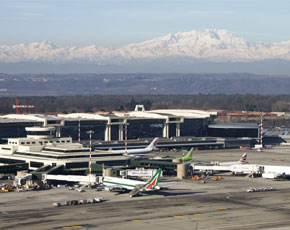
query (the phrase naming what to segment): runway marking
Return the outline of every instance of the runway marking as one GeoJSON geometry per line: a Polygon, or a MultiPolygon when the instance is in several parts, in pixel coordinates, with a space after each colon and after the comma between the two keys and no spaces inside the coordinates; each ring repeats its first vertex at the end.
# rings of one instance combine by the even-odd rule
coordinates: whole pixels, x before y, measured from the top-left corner
{"type": "Polygon", "coordinates": [[[93,228],[97,227],[96,225],[86,224],[82,225],[77,225],[69,226],[57,227],[57,229],[82,229],[87,228],[85,229],[89,228],[91,228],[95,227],[93,228]]]}
{"type": "Polygon", "coordinates": [[[205,214],[200,213],[196,213],[192,215],[201,216],[205,214]]]}
{"type": "Polygon", "coordinates": [[[81,228],[83,226],[66,226],[61,228],[66,229],[78,228],[81,228]]]}
{"type": "Polygon", "coordinates": [[[181,218],[185,216],[183,216],[174,216],[174,218],[181,218]]]}
{"type": "Polygon", "coordinates": [[[130,220],[133,222],[139,222],[143,220],[138,219],[134,219],[136,220],[130,220]]]}

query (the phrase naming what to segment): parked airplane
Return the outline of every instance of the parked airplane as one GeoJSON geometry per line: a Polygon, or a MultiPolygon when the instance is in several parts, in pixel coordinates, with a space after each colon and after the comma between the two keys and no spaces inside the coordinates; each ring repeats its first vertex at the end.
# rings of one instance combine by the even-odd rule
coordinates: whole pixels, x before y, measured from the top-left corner
{"type": "Polygon", "coordinates": [[[108,191],[117,192],[129,192],[129,196],[132,197],[139,195],[141,192],[146,191],[151,191],[161,189],[158,185],[160,176],[162,171],[161,169],[158,169],[154,176],[147,182],[134,180],[118,178],[116,177],[108,177],[106,176],[102,177],[102,181],[100,182],[106,187],[104,188],[110,190],[108,191]]]}
{"type": "Polygon", "coordinates": [[[210,172],[214,173],[218,172],[222,172],[231,171],[235,173],[242,174],[240,173],[251,174],[255,174],[260,171],[260,167],[256,165],[250,164],[246,161],[247,155],[247,153],[244,153],[238,162],[212,162],[208,164],[209,163],[192,163],[191,166],[194,171],[210,172]]]}
{"type": "Polygon", "coordinates": [[[188,161],[192,160],[192,155],[194,150],[193,146],[186,155],[180,158],[179,157],[180,162],[188,162],[188,161]]]}
{"type": "Polygon", "coordinates": [[[244,153],[240,159],[239,161],[233,162],[215,162],[216,165],[223,166],[227,166],[241,164],[247,164],[248,162],[246,161],[247,157],[247,153],[244,153]]]}
{"type": "Polygon", "coordinates": [[[281,166],[267,165],[263,165],[263,172],[262,176],[263,178],[274,179],[278,178],[285,179],[290,179],[290,166],[281,166]]]}
{"type": "Polygon", "coordinates": [[[149,153],[153,151],[154,150],[156,150],[157,142],[158,144],[159,138],[157,137],[153,139],[153,140],[146,148],[138,149],[118,150],[110,150],[111,152],[116,153],[120,153],[128,155],[140,155],[149,153]]]}

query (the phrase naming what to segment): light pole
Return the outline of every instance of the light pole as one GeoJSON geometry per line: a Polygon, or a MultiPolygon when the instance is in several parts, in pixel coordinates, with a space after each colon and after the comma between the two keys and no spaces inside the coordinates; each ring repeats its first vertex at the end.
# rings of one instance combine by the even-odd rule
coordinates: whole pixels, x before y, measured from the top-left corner
{"type": "Polygon", "coordinates": [[[80,117],[78,117],[78,142],[80,145],[80,117]]]}
{"type": "Polygon", "coordinates": [[[86,132],[90,135],[90,150],[89,165],[89,175],[91,179],[91,157],[92,143],[92,138],[91,138],[93,133],[95,132],[93,130],[89,130],[89,131],[86,132]]]}
{"type": "Polygon", "coordinates": [[[264,113],[262,113],[261,116],[260,131],[260,143],[262,149],[263,147],[263,119],[264,113]]]}
{"type": "Polygon", "coordinates": [[[127,149],[127,123],[126,121],[125,128],[125,155],[127,155],[128,154],[127,149]]]}

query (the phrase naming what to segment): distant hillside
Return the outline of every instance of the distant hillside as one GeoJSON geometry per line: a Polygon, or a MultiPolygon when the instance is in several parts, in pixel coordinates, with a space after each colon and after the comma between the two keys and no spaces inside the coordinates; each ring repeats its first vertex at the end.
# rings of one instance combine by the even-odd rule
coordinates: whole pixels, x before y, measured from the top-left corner
{"type": "MultiPolygon", "coordinates": [[[[136,104],[143,104],[147,110],[152,109],[197,109],[210,110],[214,109],[232,111],[258,111],[269,112],[273,111],[278,112],[290,112],[290,95],[269,96],[255,95],[250,94],[244,95],[237,94],[233,95],[218,94],[212,95],[199,94],[197,95],[92,95],[88,96],[84,95],[72,96],[35,96],[17,97],[21,105],[34,105],[35,109],[19,109],[23,113],[53,113],[58,112],[62,113],[108,111],[107,112],[118,110],[134,110],[136,104]]],[[[12,107],[15,103],[16,99],[15,97],[0,97],[0,114],[16,113],[12,107]]]]}
{"type": "Polygon", "coordinates": [[[142,94],[146,95],[177,94],[185,95],[208,94],[249,94],[272,95],[290,94],[290,77],[278,75],[259,75],[244,73],[210,74],[182,74],[178,73],[162,74],[153,74],[145,73],[127,74],[122,74],[39,74],[20,74],[16,75],[8,74],[0,74],[0,96],[43,96],[48,95],[52,96],[67,95],[93,95],[97,94],[104,95],[131,95],[142,94]]]}

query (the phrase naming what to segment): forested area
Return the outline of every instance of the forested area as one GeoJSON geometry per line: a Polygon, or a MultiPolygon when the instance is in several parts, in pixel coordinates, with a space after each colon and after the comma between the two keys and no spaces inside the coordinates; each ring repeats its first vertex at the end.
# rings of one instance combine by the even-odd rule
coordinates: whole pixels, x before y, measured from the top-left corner
{"type": "MultiPolygon", "coordinates": [[[[215,109],[231,111],[238,110],[255,111],[272,112],[270,111],[281,112],[290,112],[290,95],[269,96],[255,95],[242,95],[238,94],[234,95],[217,94],[213,95],[207,94],[200,94],[196,95],[114,95],[75,96],[39,96],[17,97],[21,105],[35,105],[34,109],[29,110],[22,109],[23,112],[40,113],[54,113],[56,112],[63,113],[82,112],[113,111],[133,110],[136,104],[144,104],[146,109],[215,109]]],[[[0,114],[15,113],[13,106],[15,103],[16,97],[0,97],[0,114]]]]}

